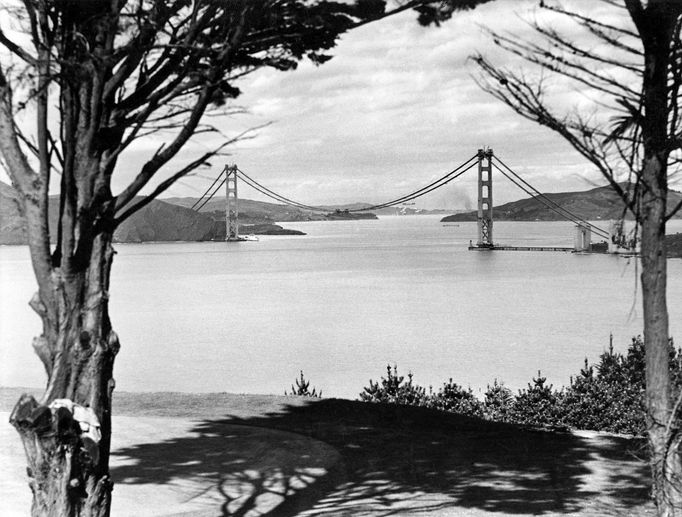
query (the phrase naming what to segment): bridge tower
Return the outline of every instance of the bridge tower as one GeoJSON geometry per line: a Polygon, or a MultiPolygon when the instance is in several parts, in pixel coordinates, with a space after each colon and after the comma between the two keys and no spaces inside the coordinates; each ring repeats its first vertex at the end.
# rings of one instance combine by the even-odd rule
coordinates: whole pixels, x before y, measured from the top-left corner
{"type": "Polygon", "coordinates": [[[234,164],[225,168],[226,178],[225,184],[226,188],[226,241],[239,241],[239,222],[238,217],[239,213],[238,206],[237,175],[237,166],[234,164]]]}
{"type": "Polygon", "coordinates": [[[493,208],[492,185],[492,165],[493,149],[479,149],[477,154],[478,160],[478,210],[477,217],[478,235],[477,248],[493,248],[493,208]]]}

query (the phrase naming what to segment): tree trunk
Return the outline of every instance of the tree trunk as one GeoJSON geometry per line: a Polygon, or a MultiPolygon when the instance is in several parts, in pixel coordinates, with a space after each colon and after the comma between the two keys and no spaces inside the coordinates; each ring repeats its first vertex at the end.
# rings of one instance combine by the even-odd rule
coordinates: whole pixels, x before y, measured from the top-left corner
{"type": "Polygon", "coordinates": [[[643,158],[640,177],[642,188],[640,203],[642,284],[646,377],[645,401],[653,485],[653,497],[660,517],[682,516],[682,466],[679,455],[679,430],[672,414],[671,383],[669,368],[669,332],[666,285],[667,273],[665,237],[668,184],[667,162],[670,151],[668,136],[668,102],[669,94],[668,77],[674,28],[679,9],[669,2],[650,3],[644,11],[637,2],[626,2],[644,43],[643,109],[644,113],[642,126],[643,158]]]}
{"type": "MultiPolygon", "coordinates": [[[[671,440],[669,419],[671,418],[671,386],[669,374],[668,317],[666,298],[666,267],[665,232],[665,192],[647,188],[642,200],[644,216],[642,220],[642,271],[641,276],[643,299],[644,334],[646,365],[646,395],[647,423],[653,480],[653,494],[659,516],[673,516],[682,512],[682,496],[680,482],[682,473],[677,440],[671,440]]],[[[645,168],[657,168],[656,160],[652,159],[645,168]]]]}
{"type": "Polygon", "coordinates": [[[108,297],[110,270],[114,253],[109,232],[95,236],[81,268],[56,268],[51,276],[53,295],[50,301],[37,294],[30,304],[43,319],[43,334],[35,339],[33,345],[48,373],[47,389],[39,402],[29,395],[23,395],[14,408],[10,420],[21,436],[28,462],[27,472],[33,496],[32,516],[108,516],[110,512],[112,484],[108,469],[111,431],[111,397],[114,386],[113,375],[114,359],[119,347],[118,338],[111,328],[108,312],[108,297]]]}

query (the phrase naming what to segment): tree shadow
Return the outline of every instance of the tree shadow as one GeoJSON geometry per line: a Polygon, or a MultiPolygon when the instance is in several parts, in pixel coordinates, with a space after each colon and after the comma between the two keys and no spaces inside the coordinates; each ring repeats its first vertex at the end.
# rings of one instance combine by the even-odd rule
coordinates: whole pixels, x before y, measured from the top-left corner
{"type": "Polygon", "coordinates": [[[601,515],[625,513],[648,504],[648,468],[633,455],[640,451],[641,442],[618,437],[588,436],[532,430],[419,408],[366,403],[326,398],[296,405],[284,404],[276,411],[248,418],[231,416],[197,423],[191,435],[157,443],[140,444],[112,453],[130,464],[112,468],[113,481],[125,484],[168,483],[175,479],[196,479],[205,490],[219,494],[215,514],[244,516],[252,514],[285,517],[307,510],[340,515],[363,513],[386,516],[398,513],[473,508],[508,514],[537,514],[583,512],[601,515]]]}

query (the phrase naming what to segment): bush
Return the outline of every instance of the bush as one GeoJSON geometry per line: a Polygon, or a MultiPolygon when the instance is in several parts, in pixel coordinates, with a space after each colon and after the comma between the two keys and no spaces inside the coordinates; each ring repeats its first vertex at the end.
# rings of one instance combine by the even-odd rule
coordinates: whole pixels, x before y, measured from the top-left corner
{"type": "Polygon", "coordinates": [[[404,382],[404,376],[398,375],[397,366],[393,365],[393,369],[387,364],[387,378],[382,377],[380,382],[373,382],[370,378],[369,387],[365,387],[359,395],[361,400],[367,402],[378,402],[418,406],[423,406],[427,405],[428,397],[424,388],[417,385],[413,384],[413,374],[408,372],[408,381],[404,382]]]}
{"type": "MultiPolygon", "coordinates": [[[[493,385],[488,385],[482,402],[477,399],[470,388],[466,389],[450,380],[435,394],[413,383],[413,376],[409,372],[407,381],[397,373],[397,366],[387,366],[387,376],[379,382],[373,382],[360,393],[360,399],[364,401],[421,406],[497,421],[536,426],[564,427],[640,435],[645,431],[644,393],[645,387],[645,367],[644,344],[641,337],[634,337],[625,354],[614,352],[612,338],[608,350],[600,355],[598,363],[592,367],[586,359],[583,367],[567,388],[555,390],[539,372],[526,389],[520,390],[516,396],[502,383],[495,379],[493,385]]],[[[672,396],[676,398],[682,389],[682,349],[675,348],[671,338],[669,345],[669,364],[673,387],[672,396]]]]}
{"type": "Polygon", "coordinates": [[[563,423],[573,428],[633,434],[642,434],[645,428],[643,404],[644,386],[644,357],[641,339],[634,338],[625,356],[614,352],[611,345],[608,351],[602,354],[595,370],[587,361],[579,374],[565,391],[560,406],[563,423]]]}
{"type": "Polygon", "coordinates": [[[457,384],[450,378],[449,382],[444,384],[437,394],[431,395],[427,405],[435,409],[457,413],[470,416],[482,417],[484,413],[484,408],[483,403],[476,398],[471,389],[465,389],[457,384]]]}
{"type": "MultiPolygon", "coordinates": [[[[630,434],[643,434],[646,427],[644,405],[645,379],[645,356],[643,340],[640,336],[633,338],[625,355],[613,351],[612,339],[608,350],[601,355],[598,363],[594,369],[585,361],[585,365],[576,379],[571,379],[571,384],[565,391],[565,395],[560,407],[565,425],[576,428],[630,434]]],[[[677,396],[682,386],[682,350],[676,349],[671,338],[669,342],[669,365],[673,389],[673,396],[677,396]]]]}
{"type": "Polygon", "coordinates": [[[520,389],[511,406],[509,414],[509,421],[519,424],[535,426],[556,426],[560,421],[558,407],[559,394],[553,389],[553,385],[545,386],[546,378],[542,376],[540,371],[538,371],[538,376],[532,380],[532,386],[530,382],[527,389],[521,390],[520,389]]]}
{"type": "Polygon", "coordinates": [[[495,379],[493,385],[488,385],[484,396],[483,409],[485,418],[489,420],[501,422],[509,422],[512,405],[513,405],[514,397],[510,389],[506,387],[503,383],[495,379]]]}

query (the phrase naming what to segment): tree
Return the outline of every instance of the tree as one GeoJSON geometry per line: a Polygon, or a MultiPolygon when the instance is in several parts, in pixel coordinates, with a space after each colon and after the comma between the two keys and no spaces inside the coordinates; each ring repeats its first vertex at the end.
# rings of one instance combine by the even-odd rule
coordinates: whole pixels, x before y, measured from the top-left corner
{"type": "Polygon", "coordinates": [[[450,377],[449,382],[444,383],[437,393],[430,396],[427,402],[427,406],[434,409],[456,413],[474,417],[482,417],[484,413],[484,405],[476,397],[470,387],[466,389],[456,383],[450,377]]]}
{"type": "Polygon", "coordinates": [[[295,380],[295,387],[292,383],[290,393],[284,392],[285,396],[299,396],[315,398],[322,398],[322,393],[320,390],[319,394],[314,387],[310,391],[310,381],[305,380],[303,369],[300,372],[300,378],[295,380]]]}
{"type": "Polygon", "coordinates": [[[393,366],[387,365],[387,377],[381,377],[381,382],[369,380],[369,386],[363,388],[363,392],[359,394],[360,400],[366,402],[384,403],[417,406],[426,406],[429,400],[429,396],[423,387],[413,383],[413,374],[408,372],[408,380],[405,382],[404,376],[398,374],[396,365],[393,366]]]}
{"type": "Polygon", "coordinates": [[[558,403],[560,396],[550,383],[550,386],[545,385],[546,377],[542,377],[541,372],[538,370],[538,376],[533,378],[531,383],[527,383],[527,389],[520,390],[512,404],[509,413],[509,420],[518,424],[536,426],[553,426],[557,424],[558,420],[558,403]]]}
{"type": "Polygon", "coordinates": [[[539,2],[548,12],[575,22],[585,35],[583,39],[569,37],[538,20],[529,23],[539,39],[518,39],[507,34],[490,33],[498,46],[539,68],[543,75],[536,79],[497,66],[480,54],[474,57],[482,72],[480,86],[523,116],[558,133],[599,170],[623,200],[625,209],[633,214],[641,229],[641,276],[646,372],[646,421],[654,488],[653,494],[659,514],[667,516],[682,512],[682,475],[680,417],[680,401],[673,403],[668,365],[669,328],[666,295],[666,261],[665,234],[666,222],[681,206],[667,207],[669,177],[677,170],[682,146],[679,103],[682,80],[682,47],[680,39],[682,3],[672,0],[603,0],[597,16],[539,2]],[[594,109],[587,115],[584,110],[568,111],[551,95],[547,76],[561,77],[591,99],[594,109]]]}
{"type": "Polygon", "coordinates": [[[494,379],[493,385],[488,385],[484,397],[484,417],[490,420],[501,422],[509,422],[510,420],[512,405],[513,407],[514,397],[510,389],[496,379],[494,379]]]}
{"type": "Polygon", "coordinates": [[[290,70],[305,56],[317,64],[325,63],[340,34],[355,26],[417,5],[413,1],[387,12],[383,1],[361,0],[355,4],[288,0],[221,1],[215,0],[141,0],[133,3],[122,0],[24,0],[5,8],[16,27],[0,32],[2,63],[0,67],[0,155],[19,197],[19,209],[26,221],[31,260],[39,290],[30,303],[42,320],[43,332],[32,344],[47,373],[47,388],[39,401],[24,394],[10,417],[21,437],[27,456],[33,515],[109,515],[112,488],[109,465],[114,360],[120,346],[108,314],[109,282],[113,258],[112,233],[120,223],[182,177],[223,151],[235,138],[224,141],[151,187],[151,180],[174,159],[195,134],[217,130],[201,121],[204,116],[238,95],[237,78],[263,67],[290,70]],[[113,194],[110,181],[120,167],[122,153],[138,139],[163,131],[166,138],[123,191],[113,194]],[[55,228],[48,228],[50,178],[59,173],[59,218],[55,228]],[[30,110],[34,115],[32,131],[19,123],[19,117],[30,110]],[[149,197],[138,197],[143,188],[152,189],[149,197]]]}
{"type": "Polygon", "coordinates": [[[238,78],[265,67],[291,71],[304,57],[319,65],[328,60],[340,34],[353,28],[410,9],[417,9],[421,23],[438,23],[449,18],[455,10],[471,8],[487,0],[456,0],[442,4],[425,0],[405,0],[387,8],[385,0],[358,0],[354,3],[319,0],[105,0],[15,0],[3,8],[13,27],[0,29],[0,164],[8,173],[18,193],[19,210],[26,221],[29,250],[39,289],[30,304],[42,320],[43,331],[32,344],[47,373],[47,386],[40,400],[24,394],[10,416],[23,441],[28,463],[29,483],[33,493],[32,515],[109,515],[112,485],[109,470],[114,359],[121,346],[108,314],[109,285],[114,253],[111,236],[118,225],[182,177],[201,166],[244,135],[228,138],[171,173],[164,173],[195,135],[218,130],[205,122],[207,114],[233,112],[225,103],[239,95],[238,78]],[[123,191],[112,193],[112,177],[121,172],[124,154],[138,139],[162,134],[166,142],[151,155],[123,191]],[[56,227],[49,228],[50,183],[55,174],[59,175],[59,215],[56,227]],[[31,116],[30,130],[19,118],[31,116]],[[151,194],[140,198],[143,188],[151,194]]]}

